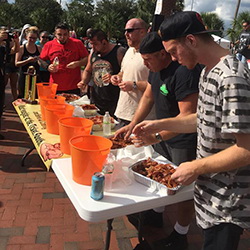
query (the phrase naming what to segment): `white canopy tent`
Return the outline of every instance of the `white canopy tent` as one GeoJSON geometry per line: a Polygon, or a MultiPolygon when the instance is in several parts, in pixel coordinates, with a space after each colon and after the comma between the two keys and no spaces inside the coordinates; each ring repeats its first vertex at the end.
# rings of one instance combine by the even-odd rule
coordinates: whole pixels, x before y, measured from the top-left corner
{"type": "Polygon", "coordinates": [[[226,49],[230,49],[230,41],[224,38],[220,37],[216,35],[212,35],[212,38],[213,36],[215,42],[216,42],[221,46],[226,49]]]}

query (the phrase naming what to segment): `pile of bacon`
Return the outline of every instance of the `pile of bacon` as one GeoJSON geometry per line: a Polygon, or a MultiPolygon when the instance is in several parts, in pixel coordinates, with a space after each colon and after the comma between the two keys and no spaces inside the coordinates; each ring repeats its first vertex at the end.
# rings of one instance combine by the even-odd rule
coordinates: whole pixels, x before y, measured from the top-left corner
{"type": "Polygon", "coordinates": [[[60,95],[64,97],[65,97],[65,101],[67,102],[71,102],[79,99],[80,97],[78,95],[74,94],[64,93],[60,93],[62,94],[58,94],[60,95]]]}
{"type": "Polygon", "coordinates": [[[95,110],[98,108],[94,105],[96,104],[85,104],[80,106],[83,108],[81,109],[86,110],[95,110]]]}
{"type": "Polygon", "coordinates": [[[171,181],[171,176],[175,171],[174,167],[169,164],[164,164],[154,161],[150,158],[146,159],[148,160],[144,160],[139,164],[134,166],[133,169],[136,172],[152,179],[162,184],[163,184],[169,188],[174,188],[178,186],[178,184],[172,180],[171,181]]]}
{"type": "Polygon", "coordinates": [[[118,138],[111,137],[113,138],[109,138],[113,143],[111,150],[112,149],[118,149],[123,148],[129,145],[132,145],[133,144],[131,138],[130,138],[126,140],[124,138],[120,138],[116,137],[118,138]]]}
{"type": "MultiPolygon", "coordinates": [[[[103,116],[102,116],[96,115],[98,116],[89,117],[88,119],[92,120],[94,123],[95,124],[102,124],[103,122],[103,116]]],[[[114,119],[115,118],[111,117],[111,123],[114,123],[114,119]]]]}

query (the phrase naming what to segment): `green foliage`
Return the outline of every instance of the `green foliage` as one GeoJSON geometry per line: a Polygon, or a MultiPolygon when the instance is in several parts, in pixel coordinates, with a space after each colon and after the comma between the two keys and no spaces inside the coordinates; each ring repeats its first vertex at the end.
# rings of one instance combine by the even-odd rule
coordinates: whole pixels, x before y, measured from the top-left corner
{"type": "Polygon", "coordinates": [[[95,16],[95,20],[98,21],[91,27],[103,29],[107,33],[109,38],[121,38],[123,35],[124,26],[128,19],[135,17],[136,9],[136,5],[135,5],[133,0],[102,0],[97,2],[96,12],[95,16]]]}
{"type": "Polygon", "coordinates": [[[92,0],[74,0],[69,4],[67,4],[67,11],[65,11],[66,17],[67,22],[73,30],[75,30],[78,36],[86,36],[86,30],[93,25],[94,19],[93,17],[94,13],[94,1],[92,0]]]}
{"type": "Polygon", "coordinates": [[[142,19],[147,23],[149,24],[153,19],[155,8],[155,2],[157,1],[142,0],[138,0],[137,5],[137,10],[136,17],[138,17],[142,19]]]}
{"type": "Polygon", "coordinates": [[[1,26],[5,26],[9,28],[16,26],[16,22],[17,24],[21,17],[21,15],[19,11],[15,5],[7,3],[1,3],[0,6],[0,22],[1,26]]]}
{"type": "Polygon", "coordinates": [[[250,11],[243,11],[245,12],[241,12],[236,19],[233,20],[231,24],[232,28],[230,28],[227,30],[227,34],[230,38],[231,41],[234,42],[238,40],[239,35],[242,30],[242,23],[245,21],[249,21],[250,23],[250,11]]]}
{"type": "Polygon", "coordinates": [[[224,24],[223,20],[220,19],[216,13],[209,13],[201,12],[201,16],[203,20],[204,24],[207,28],[208,29],[214,30],[218,30],[220,31],[216,35],[223,36],[224,28],[224,24]]]}
{"type": "Polygon", "coordinates": [[[58,4],[56,0],[29,0],[27,5],[27,0],[16,0],[15,4],[11,4],[17,11],[18,15],[17,16],[19,17],[12,26],[21,28],[25,23],[30,23],[31,25],[35,25],[39,27],[40,30],[48,30],[49,32],[53,32],[54,28],[57,23],[61,21],[63,15],[63,11],[60,5],[61,4],[58,4]]]}

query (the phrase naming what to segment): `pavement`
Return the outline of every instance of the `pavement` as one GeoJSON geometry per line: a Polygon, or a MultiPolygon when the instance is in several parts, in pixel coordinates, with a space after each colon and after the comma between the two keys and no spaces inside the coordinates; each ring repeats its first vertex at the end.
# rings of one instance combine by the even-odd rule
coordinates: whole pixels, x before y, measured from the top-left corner
{"type": "MultiPolygon", "coordinates": [[[[26,158],[25,166],[21,168],[21,160],[23,155],[32,147],[32,143],[25,129],[11,104],[12,100],[9,87],[6,90],[6,106],[4,114],[2,118],[2,129],[1,134],[5,135],[5,140],[0,140],[0,250],[27,250],[31,249],[46,250],[50,249],[57,250],[99,250],[104,249],[106,230],[106,221],[95,223],[90,223],[85,221],[80,218],[53,171],[47,171],[35,150],[26,158]]],[[[138,243],[137,231],[128,221],[126,216],[114,218],[110,247],[110,250],[133,250],[138,243]]],[[[164,214],[164,227],[160,229],[150,227],[146,227],[143,231],[143,236],[150,244],[154,241],[168,236],[171,232],[176,220],[176,205],[166,206],[164,214]]],[[[196,250],[202,248],[202,231],[196,226],[195,219],[192,220],[188,236],[189,246],[188,250],[196,250]]],[[[244,232],[239,248],[239,250],[250,250],[250,232],[244,232]]]]}

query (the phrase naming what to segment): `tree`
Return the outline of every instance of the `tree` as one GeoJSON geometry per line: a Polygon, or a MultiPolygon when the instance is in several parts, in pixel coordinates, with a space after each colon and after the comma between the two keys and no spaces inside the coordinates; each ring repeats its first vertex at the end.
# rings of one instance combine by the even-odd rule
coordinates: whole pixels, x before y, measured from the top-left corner
{"type": "Polygon", "coordinates": [[[16,25],[20,19],[21,17],[21,15],[19,11],[16,7],[15,5],[7,3],[1,3],[0,6],[0,21],[1,25],[5,26],[10,29],[12,27],[18,27],[16,25]]]}
{"type": "Polygon", "coordinates": [[[220,19],[216,13],[209,13],[201,12],[201,16],[203,20],[204,24],[207,28],[208,29],[214,30],[218,30],[218,32],[217,32],[219,36],[223,36],[224,28],[224,23],[222,19],[220,19]]]}
{"type": "Polygon", "coordinates": [[[93,0],[74,0],[69,4],[67,4],[66,18],[67,22],[71,27],[74,31],[75,30],[78,36],[85,36],[86,32],[86,31],[89,27],[93,26],[94,20],[93,15],[94,17],[94,4],[93,0]]]}
{"type": "Polygon", "coordinates": [[[138,0],[137,5],[137,10],[136,17],[138,17],[142,19],[147,23],[149,24],[153,19],[155,8],[155,2],[157,1],[142,0],[138,0]]]}
{"type": "Polygon", "coordinates": [[[16,0],[15,4],[19,11],[22,15],[22,19],[20,20],[21,24],[19,24],[19,27],[24,25],[22,24],[26,23],[30,23],[30,24],[38,26],[39,29],[43,30],[47,30],[51,33],[54,29],[55,25],[63,19],[63,11],[60,4],[55,0],[29,0],[29,1],[28,5],[26,0],[16,0]]]}
{"type": "Polygon", "coordinates": [[[237,18],[232,21],[231,26],[234,28],[229,28],[227,31],[227,35],[229,36],[231,41],[234,42],[237,40],[238,40],[239,35],[242,30],[242,23],[245,21],[249,21],[250,19],[250,11],[243,11],[245,12],[241,12],[237,17],[237,18]]]}
{"type": "Polygon", "coordinates": [[[136,10],[136,6],[133,0],[102,0],[97,2],[95,20],[97,20],[97,23],[93,24],[94,28],[100,28],[104,30],[108,35],[109,38],[115,38],[115,39],[123,37],[124,31],[123,33],[125,23],[126,23],[129,18],[135,17],[136,10]]]}

